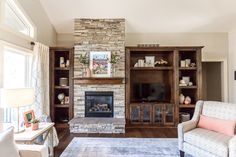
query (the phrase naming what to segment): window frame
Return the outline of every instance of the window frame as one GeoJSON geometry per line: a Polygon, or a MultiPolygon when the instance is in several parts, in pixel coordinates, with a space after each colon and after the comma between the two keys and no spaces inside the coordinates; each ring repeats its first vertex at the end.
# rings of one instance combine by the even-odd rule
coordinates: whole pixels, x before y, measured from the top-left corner
{"type": "MultiPolygon", "coordinates": [[[[0,89],[3,88],[3,81],[4,67],[3,62],[4,64],[4,50],[5,48],[10,49],[11,49],[17,53],[17,52],[21,54],[28,55],[32,57],[33,57],[33,50],[27,49],[13,44],[0,40],[0,89]]],[[[32,70],[30,69],[25,69],[29,72],[32,70]]],[[[26,64],[30,64],[29,62],[26,64]]],[[[29,77],[28,80],[29,81],[30,81],[29,77]]]]}
{"type": "MultiPolygon", "coordinates": [[[[25,81],[25,86],[28,87],[30,86],[31,80],[30,81],[31,75],[31,68],[33,67],[29,67],[32,65],[32,59],[30,63],[30,57],[33,58],[33,51],[29,49],[24,48],[19,46],[17,46],[13,44],[0,40],[0,89],[3,89],[4,77],[4,54],[5,49],[8,50],[12,50],[14,54],[15,53],[24,55],[26,58],[25,62],[26,68],[25,66],[26,73],[24,74],[29,76],[25,76],[26,80],[25,81]]],[[[0,119],[3,118],[4,122],[12,122],[12,117],[14,112],[14,108],[13,110],[9,108],[5,108],[4,110],[3,108],[3,114],[1,118],[0,119]],[[8,114],[9,115],[5,115],[6,111],[8,114]]],[[[1,94],[0,96],[1,97],[1,94]]],[[[1,104],[1,101],[0,102],[1,104]]],[[[1,100],[1,98],[0,99],[1,100]]]]}
{"type": "Polygon", "coordinates": [[[37,29],[35,25],[32,21],[31,19],[24,10],[19,3],[18,0],[1,0],[0,3],[0,28],[6,31],[14,34],[20,37],[30,41],[35,40],[36,40],[37,34],[37,29]],[[30,35],[27,35],[14,29],[9,27],[8,25],[4,23],[5,13],[5,4],[8,3],[9,3],[11,10],[12,8],[14,12],[20,20],[24,21],[30,28],[30,35]]]}

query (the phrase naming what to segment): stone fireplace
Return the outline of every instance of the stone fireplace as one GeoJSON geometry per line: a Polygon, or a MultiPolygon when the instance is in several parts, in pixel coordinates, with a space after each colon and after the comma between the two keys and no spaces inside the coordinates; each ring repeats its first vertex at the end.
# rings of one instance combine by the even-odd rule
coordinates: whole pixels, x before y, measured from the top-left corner
{"type": "Polygon", "coordinates": [[[75,133],[82,132],[100,132],[119,133],[123,133],[125,129],[125,86],[124,82],[117,84],[107,83],[103,81],[105,83],[82,83],[75,79],[77,78],[82,78],[82,65],[80,64],[78,59],[80,55],[88,54],[92,51],[110,51],[111,53],[115,53],[119,55],[120,59],[119,63],[116,64],[116,73],[114,77],[125,78],[125,19],[75,19],[75,33],[74,62],[74,115],[77,119],[78,125],[74,120],[70,125],[70,130],[75,133]]]}
{"type": "Polygon", "coordinates": [[[99,91],[87,91],[89,92],[85,92],[85,117],[113,117],[113,92],[108,92],[110,91],[105,92],[99,91]]]}

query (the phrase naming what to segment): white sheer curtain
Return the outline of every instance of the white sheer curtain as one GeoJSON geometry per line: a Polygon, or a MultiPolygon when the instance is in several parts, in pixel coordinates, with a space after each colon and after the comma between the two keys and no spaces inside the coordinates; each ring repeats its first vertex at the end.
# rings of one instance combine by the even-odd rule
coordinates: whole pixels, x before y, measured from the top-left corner
{"type": "Polygon", "coordinates": [[[35,43],[34,50],[33,50],[32,69],[32,80],[31,78],[32,83],[32,87],[34,87],[36,97],[35,100],[35,112],[37,116],[38,117],[39,117],[43,115],[49,115],[49,47],[44,45],[40,43],[35,43]]]}
{"type": "MultiPolygon", "coordinates": [[[[40,43],[35,43],[34,50],[33,49],[32,69],[32,75],[31,84],[35,91],[35,97],[36,95],[35,102],[35,108],[34,110],[37,117],[41,117],[46,115],[49,116],[49,108],[50,104],[49,95],[49,47],[44,45],[40,43]]],[[[48,137],[53,136],[53,146],[57,146],[59,142],[55,128],[53,128],[53,135],[48,135],[50,136],[48,137]]],[[[49,145],[50,140],[47,140],[47,144],[49,145]]]]}

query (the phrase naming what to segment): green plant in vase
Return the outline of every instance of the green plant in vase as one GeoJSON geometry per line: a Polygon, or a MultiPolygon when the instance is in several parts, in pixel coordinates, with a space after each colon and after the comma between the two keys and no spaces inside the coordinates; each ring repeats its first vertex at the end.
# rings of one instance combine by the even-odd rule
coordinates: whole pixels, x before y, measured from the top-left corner
{"type": "Polygon", "coordinates": [[[115,66],[118,62],[119,62],[121,58],[120,57],[117,53],[112,52],[110,62],[112,66],[112,75],[114,78],[115,74],[115,69],[116,71],[115,66]]]}
{"type": "Polygon", "coordinates": [[[83,66],[83,77],[91,77],[91,71],[88,66],[89,66],[89,60],[88,53],[84,53],[86,54],[80,54],[78,58],[79,63],[83,66]]]}
{"type": "Polygon", "coordinates": [[[41,122],[37,119],[32,119],[31,122],[31,126],[32,130],[37,130],[39,127],[39,122],[41,122]]]}

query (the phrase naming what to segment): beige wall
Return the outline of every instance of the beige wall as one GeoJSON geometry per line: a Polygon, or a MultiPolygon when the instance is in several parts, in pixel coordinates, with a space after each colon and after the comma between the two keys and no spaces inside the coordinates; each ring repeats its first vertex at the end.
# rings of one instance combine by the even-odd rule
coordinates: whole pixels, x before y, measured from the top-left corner
{"type": "Polygon", "coordinates": [[[236,80],[234,80],[234,71],[236,71],[236,31],[234,31],[229,33],[229,57],[228,55],[229,65],[228,72],[229,76],[228,81],[229,79],[229,101],[233,103],[236,103],[236,80]]]}
{"type": "MultiPolygon", "coordinates": [[[[56,45],[56,32],[45,12],[39,0],[18,0],[19,3],[26,13],[30,18],[37,28],[37,32],[36,41],[38,41],[44,44],[49,46],[53,46],[56,45]]],[[[0,40],[2,40],[27,48],[31,48],[30,44],[30,39],[23,38],[23,37],[5,30],[4,29],[0,29],[0,40]]]]}
{"type": "Polygon", "coordinates": [[[161,45],[165,45],[188,46],[204,46],[202,56],[203,60],[209,60],[217,58],[227,58],[228,50],[228,34],[226,33],[154,33],[152,34],[127,34],[126,37],[126,45],[136,45],[139,43],[157,43],[161,45]]]}
{"type": "Polygon", "coordinates": [[[73,47],[74,45],[74,41],[75,43],[74,38],[74,34],[68,34],[70,33],[66,34],[57,34],[57,44],[58,46],[73,47]]]}
{"type": "MultiPolygon", "coordinates": [[[[136,45],[140,43],[157,43],[161,45],[175,45],[188,46],[186,45],[195,46],[205,46],[203,50],[203,60],[222,59],[222,58],[227,59],[228,51],[228,33],[152,33],[148,34],[136,33],[127,33],[126,36],[126,46],[131,46],[136,45]]],[[[57,45],[62,46],[73,46],[73,43],[74,39],[73,34],[58,34],[57,41],[57,45]]]]}

